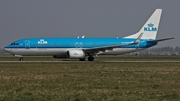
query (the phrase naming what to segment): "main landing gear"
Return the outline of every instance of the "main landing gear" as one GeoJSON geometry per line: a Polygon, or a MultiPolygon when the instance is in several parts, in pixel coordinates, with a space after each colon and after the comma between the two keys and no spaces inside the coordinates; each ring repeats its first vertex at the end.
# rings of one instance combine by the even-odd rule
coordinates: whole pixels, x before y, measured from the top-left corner
{"type": "Polygon", "coordinates": [[[94,61],[94,57],[90,56],[88,57],[88,61],[94,61]]]}
{"type": "MultiPolygon", "coordinates": [[[[94,57],[90,56],[88,57],[88,61],[94,61],[94,57]]],[[[80,61],[85,61],[85,58],[81,58],[81,59],[78,60],[80,61]]]]}
{"type": "Polygon", "coordinates": [[[85,61],[85,58],[81,58],[81,59],[78,60],[80,61],[85,61]]]}

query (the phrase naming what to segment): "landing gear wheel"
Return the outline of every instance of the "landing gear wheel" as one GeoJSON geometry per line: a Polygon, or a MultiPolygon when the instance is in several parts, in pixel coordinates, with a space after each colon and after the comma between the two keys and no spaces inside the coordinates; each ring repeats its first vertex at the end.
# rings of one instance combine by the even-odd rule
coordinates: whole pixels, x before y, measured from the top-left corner
{"type": "Polygon", "coordinates": [[[78,60],[80,61],[85,61],[85,58],[81,58],[81,59],[78,60]]]}
{"type": "Polygon", "coordinates": [[[23,58],[21,57],[20,56],[19,61],[23,61],[23,58]]]}
{"type": "Polygon", "coordinates": [[[88,57],[88,61],[94,61],[94,57],[90,56],[88,57]]]}

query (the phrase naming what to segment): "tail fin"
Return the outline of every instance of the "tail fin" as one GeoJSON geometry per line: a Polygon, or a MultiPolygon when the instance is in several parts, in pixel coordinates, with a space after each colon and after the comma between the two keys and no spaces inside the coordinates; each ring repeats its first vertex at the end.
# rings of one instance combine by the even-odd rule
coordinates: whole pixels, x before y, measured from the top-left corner
{"type": "Polygon", "coordinates": [[[141,38],[142,39],[150,39],[155,40],[156,38],[156,37],[158,30],[160,20],[162,11],[162,9],[156,9],[149,19],[148,20],[141,29],[138,33],[125,37],[126,38],[137,38],[142,32],[143,34],[141,38]]]}

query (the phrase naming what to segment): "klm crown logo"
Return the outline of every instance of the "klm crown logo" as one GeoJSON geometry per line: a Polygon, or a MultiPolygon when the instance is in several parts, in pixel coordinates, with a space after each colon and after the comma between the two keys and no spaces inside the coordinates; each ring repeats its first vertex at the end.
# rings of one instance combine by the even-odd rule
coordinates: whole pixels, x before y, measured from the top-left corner
{"type": "Polygon", "coordinates": [[[40,39],[38,42],[38,44],[48,44],[48,42],[43,39],[40,39]]]}
{"type": "Polygon", "coordinates": [[[149,27],[144,27],[144,31],[157,31],[157,28],[153,26],[155,25],[151,23],[146,25],[149,27]]]}
{"type": "Polygon", "coordinates": [[[74,56],[78,56],[78,53],[76,52],[75,51],[74,56]]]}

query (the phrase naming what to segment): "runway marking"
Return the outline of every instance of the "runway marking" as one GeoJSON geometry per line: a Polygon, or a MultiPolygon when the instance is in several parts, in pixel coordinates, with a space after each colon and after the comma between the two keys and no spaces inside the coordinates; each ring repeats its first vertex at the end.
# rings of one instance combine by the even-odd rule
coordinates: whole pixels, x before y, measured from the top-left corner
{"type": "Polygon", "coordinates": [[[107,63],[105,62],[110,63],[130,63],[134,62],[139,63],[146,63],[144,62],[149,63],[154,63],[152,62],[159,63],[166,63],[167,62],[172,63],[176,63],[180,62],[180,61],[92,61],[94,62],[90,61],[0,61],[0,63],[62,63],[77,62],[88,62],[95,63],[93,62],[98,63],[96,62],[103,63],[107,63]]]}

